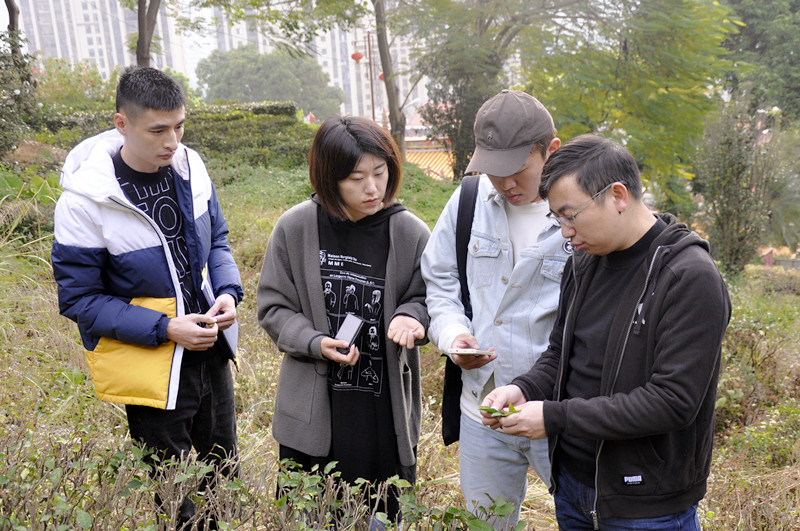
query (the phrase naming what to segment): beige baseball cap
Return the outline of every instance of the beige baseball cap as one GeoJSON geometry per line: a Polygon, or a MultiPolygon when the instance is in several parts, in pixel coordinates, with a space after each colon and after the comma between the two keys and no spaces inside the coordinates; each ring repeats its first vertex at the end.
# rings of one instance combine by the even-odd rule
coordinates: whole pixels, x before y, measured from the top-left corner
{"type": "Polygon", "coordinates": [[[522,167],[535,142],[550,135],[554,128],[554,122],[549,112],[536,98],[522,91],[505,89],[482,104],[476,116],[474,130],[476,146],[465,173],[483,173],[497,177],[506,177],[515,173],[522,167]]]}

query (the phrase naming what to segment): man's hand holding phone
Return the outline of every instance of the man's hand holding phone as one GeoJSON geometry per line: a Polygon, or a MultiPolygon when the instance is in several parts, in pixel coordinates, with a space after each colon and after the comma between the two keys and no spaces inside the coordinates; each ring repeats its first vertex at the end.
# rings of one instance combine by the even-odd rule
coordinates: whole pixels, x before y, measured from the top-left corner
{"type": "Polygon", "coordinates": [[[463,369],[473,369],[481,367],[494,360],[497,356],[493,349],[481,350],[475,337],[468,333],[457,335],[453,341],[450,349],[446,352],[453,362],[463,369]]]}

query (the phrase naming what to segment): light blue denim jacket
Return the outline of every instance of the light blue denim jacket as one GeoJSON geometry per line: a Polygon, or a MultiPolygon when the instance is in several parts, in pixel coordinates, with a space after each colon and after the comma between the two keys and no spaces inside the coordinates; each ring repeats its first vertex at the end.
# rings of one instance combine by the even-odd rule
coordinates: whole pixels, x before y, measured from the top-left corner
{"type": "MultiPolygon", "coordinates": [[[[499,357],[481,368],[462,371],[462,403],[479,401],[484,387],[493,373],[495,386],[510,384],[513,378],[528,371],[548,345],[550,332],[556,317],[562,271],[571,251],[568,241],[563,238],[557,223],[540,234],[537,245],[523,250],[519,261],[512,271],[513,253],[508,234],[508,222],[504,206],[505,199],[496,192],[487,176],[481,176],[467,255],[467,275],[473,314],[471,323],[466,317],[461,299],[456,259],[455,234],[460,188],[455,191],[440,215],[422,256],[421,269],[426,285],[426,304],[431,319],[428,334],[441,351],[448,350],[457,335],[468,331],[474,336],[482,349],[494,347],[499,357]]],[[[468,416],[479,419],[477,408],[468,416]]]]}

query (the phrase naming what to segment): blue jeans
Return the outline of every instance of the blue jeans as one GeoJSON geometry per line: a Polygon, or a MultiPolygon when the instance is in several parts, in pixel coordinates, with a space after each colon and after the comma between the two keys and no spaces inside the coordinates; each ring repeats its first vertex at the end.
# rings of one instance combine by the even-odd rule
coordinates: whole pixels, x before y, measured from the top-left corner
{"type": "MultiPolygon", "coordinates": [[[[205,361],[193,364],[186,363],[187,356],[191,356],[192,352],[184,352],[184,362],[181,367],[180,383],[175,410],[164,410],[145,406],[127,405],[126,409],[131,437],[159,456],[160,460],[169,459],[178,460],[187,458],[193,446],[197,452],[198,459],[215,465],[216,471],[224,476],[237,474],[237,441],[233,383],[228,359],[219,354],[205,361]]],[[[178,516],[178,524],[185,522],[195,514],[194,503],[187,497],[182,502],[178,516]]],[[[151,476],[160,477],[161,472],[158,466],[153,466],[151,476]]],[[[214,487],[205,480],[201,488],[214,487]]],[[[156,494],[156,503],[161,509],[162,501],[156,494]]],[[[154,460],[150,459],[151,464],[157,464],[154,460]]]]}
{"type": "Polygon", "coordinates": [[[512,529],[519,519],[519,510],[526,494],[528,470],[531,466],[547,486],[550,482],[550,468],[547,439],[537,440],[506,434],[498,430],[493,430],[465,416],[462,412],[459,451],[461,488],[470,511],[475,512],[478,507],[488,508],[493,504],[489,496],[495,499],[500,498],[516,506],[516,510],[505,519],[489,519],[496,529],[512,529]]]}
{"type": "MultiPolygon", "coordinates": [[[[559,529],[565,531],[590,531],[594,530],[591,512],[594,504],[595,490],[579,482],[564,469],[563,465],[559,470],[554,495],[556,517],[559,529]]],[[[697,513],[697,503],[686,510],[678,513],[652,518],[605,518],[599,519],[599,529],[603,531],[624,531],[647,530],[680,531],[700,531],[701,527],[697,513]]]]}

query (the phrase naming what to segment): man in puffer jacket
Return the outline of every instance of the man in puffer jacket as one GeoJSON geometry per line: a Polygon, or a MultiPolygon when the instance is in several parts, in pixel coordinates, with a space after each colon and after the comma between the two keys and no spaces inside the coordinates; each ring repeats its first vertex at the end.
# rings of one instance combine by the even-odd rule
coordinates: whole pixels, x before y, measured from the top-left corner
{"type": "MultiPolygon", "coordinates": [[[[60,179],[64,191],[56,206],[52,263],[58,290],[60,312],[77,323],[98,398],[125,405],[131,436],[162,459],[185,459],[194,446],[199,458],[214,462],[221,473],[234,473],[237,448],[232,375],[228,361],[236,359],[236,307],[243,294],[239,273],[227,242],[228,229],[212,183],[199,154],[181,144],[185,117],[185,95],[180,85],[157,69],[129,67],[122,74],[117,88],[115,128],[82,142],[68,154],[60,179]]],[[[179,526],[186,523],[195,513],[193,502],[186,497],[176,518],[179,526]]]]}
{"type": "Polygon", "coordinates": [[[636,161],[621,145],[598,136],[584,134],[569,141],[551,156],[544,169],[539,194],[550,201],[551,216],[561,224],[562,234],[570,240],[575,253],[569,261],[562,282],[558,316],[548,348],[529,372],[487,395],[482,405],[504,410],[511,403],[520,411],[503,417],[484,412],[483,424],[517,435],[549,439],[555,507],[559,529],[572,530],[664,529],[701,530],[696,507],[705,494],[712,453],[715,397],[720,365],[721,343],[730,318],[731,306],[727,288],[709,253],[709,244],[669,214],[654,215],[642,201],[642,190],[636,161]]]}

